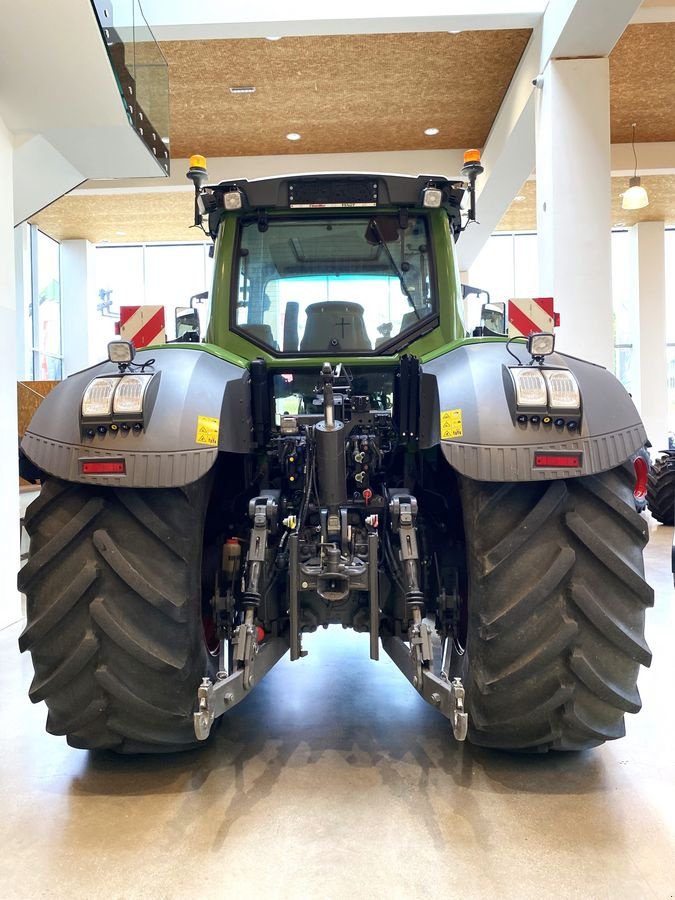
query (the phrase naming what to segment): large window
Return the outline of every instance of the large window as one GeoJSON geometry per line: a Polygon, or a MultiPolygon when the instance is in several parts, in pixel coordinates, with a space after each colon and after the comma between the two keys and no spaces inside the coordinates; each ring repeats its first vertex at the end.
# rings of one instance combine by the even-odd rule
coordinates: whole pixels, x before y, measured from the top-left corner
{"type": "Polygon", "coordinates": [[[666,310],[666,337],[668,376],[668,430],[675,435],[675,229],[670,228],[665,230],[665,288],[666,310]]]}
{"type": "Polygon", "coordinates": [[[34,380],[59,380],[62,376],[61,310],[60,267],[59,257],[60,244],[38,230],[36,226],[31,226],[31,284],[30,333],[32,337],[32,372],[34,380]]]}
{"type": "Polygon", "coordinates": [[[398,335],[410,330],[436,310],[430,289],[428,241],[425,218],[411,215],[405,228],[401,228],[398,216],[328,217],[270,221],[267,230],[260,230],[256,221],[242,224],[239,254],[239,287],[236,302],[236,324],[245,335],[277,351],[317,353],[329,350],[364,352],[387,347],[398,335]]]}
{"type": "Polygon", "coordinates": [[[639,315],[637,299],[633,290],[633,281],[631,273],[631,260],[630,237],[628,231],[613,231],[611,237],[612,287],[615,358],[615,374],[629,393],[636,396],[639,389],[639,356],[635,338],[639,333],[639,315]]]}
{"type": "MultiPolygon", "coordinates": [[[[164,307],[167,339],[175,338],[175,322],[176,310],[188,306],[191,297],[210,289],[212,274],[212,261],[208,256],[209,243],[189,244],[101,245],[96,248],[96,314],[90,324],[90,341],[95,354],[105,356],[107,343],[115,338],[115,323],[120,319],[120,306],[159,305],[164,307]]],[[[194,306],[200,318],[202,336],[206,330],[209,302],[195,301],[194,306]]]]}
{"type": "MultiPolygon", "coordinates": [[[[539,296],[537,234],[528,232],[510,233],[494,233],[487,241],[470,269],[469,278],[470,284],[489,293],[491,302],[503,302],[513,298],[539,296]]],[[[480,324],[480,304],[475,297],[468,297],[465,317],[468,333],[472,333],[474,327],[480,324]]]]}

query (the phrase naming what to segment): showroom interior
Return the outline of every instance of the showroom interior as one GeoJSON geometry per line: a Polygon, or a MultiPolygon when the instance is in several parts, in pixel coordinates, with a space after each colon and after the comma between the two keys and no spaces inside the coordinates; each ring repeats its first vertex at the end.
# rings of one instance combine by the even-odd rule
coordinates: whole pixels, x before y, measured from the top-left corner
{"type": "Polygon", "coordinates": [[[643,636],[653,658],[639,672],[639,694],[626,699],[626,735],[589,751],[540,753],[503,752],[454,740],[452,727],[402,677],[389,656],[368,659],[368,636],[338,627],[305,635],[306,659],[283,659],[246,701],[225,713],[208,746],[179,753],[124,755],[81,748],[45,731],[46,704],[28,700],[34,669],[18,642],[26,623],[26,598],[17,587],[17,573],[31,553],[23,519],[40,486],[19,479],[17,444],[39,404],[58,383],[107,359],[109,342],[119,339],[120,307],[163,307],[167,341],[177,338],[175,311],[195,306],[203,339],[218,265],[209,231],[196,225],[194,184],[185,175],[203,155],[209,184],[318,173],[383,173],[462,180],[465,150],[479,150],[482,170],[476,181],[476,217],[458,237],[456,252],[460,281],[487,293],[465,298],[467,336],[481,323],[481,305],[517,298],[554,297],[556,352],[609,369],[632,398],[650,443],[652,460],[675,445],[675,0],[422,0],[414,10],[385,3],[320,8],[301,1],[281,9],[266,0],[238,8],[211,0],[192,5],[180,0],[29,0],[3,7],[0,64],[0,310],[5,341],[0,357],[3,479],[0,554],[0,683],[6,722],[0,737],[0,792],[4,805],[0,876],[3,897],[192,897],[206,892],[287,898],[422,897],[434,892],[471,897],[667,898],[675,895],[675,764],[670,689],[675,679],[671,501],[669,525],[639,506],[647,581],[654,593],[643,636]]]}

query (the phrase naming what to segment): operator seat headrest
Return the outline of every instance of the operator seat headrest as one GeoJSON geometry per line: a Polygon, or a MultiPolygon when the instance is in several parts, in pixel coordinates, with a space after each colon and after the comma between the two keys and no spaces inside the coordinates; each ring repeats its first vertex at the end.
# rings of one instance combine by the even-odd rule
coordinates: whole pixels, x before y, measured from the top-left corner
{"type": "Polygon", "coordinates": [[[363,314],[363,307],[358,303],[346,301],[323,301],[311,304],[306,309],[307,319],[303,336],[300,345],[300,351],[320,351],[335,348],[350,351],[367,351],[373,349],[366,330],[363,314]]]}

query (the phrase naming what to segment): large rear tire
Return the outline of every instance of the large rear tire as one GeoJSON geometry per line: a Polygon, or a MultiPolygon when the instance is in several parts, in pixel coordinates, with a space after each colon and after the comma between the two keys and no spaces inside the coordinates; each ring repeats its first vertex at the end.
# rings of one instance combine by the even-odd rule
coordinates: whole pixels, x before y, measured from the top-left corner
{"type": "Polygon", "coordinates": [[[205,647],[201,613],[201,573],[203,532],[209,492],[207,478],[181,489],[118,489],[69,483],[50,477],[26,513],[25,525],[31,539],[29,558],[19,577],[19,586],[27,596],[27,625],[19,640],[20,650],[31,652],[35,674],[29,693],[32,702],[45,701],[48,708],[47,732],[65,736],[70,746],[86,749],[110,749],[123,753],[175,751],[196,745],[192,717],[200,678],[213,672],[216,663],[205,647]]]}
{"type": "Polygon", "coordinates": [[[647,496],[647,504],[653,517],[665,525],[672,526],[675,520],[675,456],[665,455],[656,460],[650,468],[648,477],[647,496]]]}
{"type": "Polygon", "coordinates": [[[464,654],[455,656],[453,671],[465,679],[470,741],[481,746],[523,751],[582,750],[625,735],[624,712],[636,712],[642,707],[636,681],[640,665],[649,665],[652,657],[644,637],[645,608],[653,604],[653,591],[644,580],[642,550],[648,538],[647,524],[634,509],[631,465],[595,476],[546,482],[498,484],[461,479],[469,574],[467,635],[464,654]]]}

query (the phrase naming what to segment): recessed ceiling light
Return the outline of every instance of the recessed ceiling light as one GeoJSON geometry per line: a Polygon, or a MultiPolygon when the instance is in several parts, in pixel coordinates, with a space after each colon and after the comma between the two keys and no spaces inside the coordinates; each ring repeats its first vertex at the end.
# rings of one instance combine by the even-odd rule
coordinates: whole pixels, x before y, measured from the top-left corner
{"type": "Polygon", "coordinates": [[[126,234],[126,232],[124,231],[117,231],[116,234],[118,236],[125,236],[126,234]]]}
{"type": "Polygon", "coordinates": [[[514,202],[522,202],[526,200],[526,197],[523,195],[518,195],[514,197],[514,202]]]}
{"type": "Polygon", "coordinates": [[[286,138],[291,141],[297,141],[301,139],[301,135],[298,133],[292,132],[286,134],[286,138]]]}
{"type": "Polygon", "coordinates": [[[282,36],[266,36],[266,38],[264,39],[271,41],[276,41],[280,40],[282,36]]]}
{"type": "Polygon", "coordinates": [[[424,130],[424,134],[428,136],[434,136],[438,134],[439,133],[439,129],[435,127],[429,127],[424,130]]]}
{"type": "Polygon", "coordinates": [[[450,34],[458,34],[463,32],[460,30],[451,30],[447,32],[450,34]]]}
{"type": "Polygon", "coordinates": [[[232,94],[251,94],[256,92],[255,86],[233,86],[229,88],[229,89],[232,94]]]}

